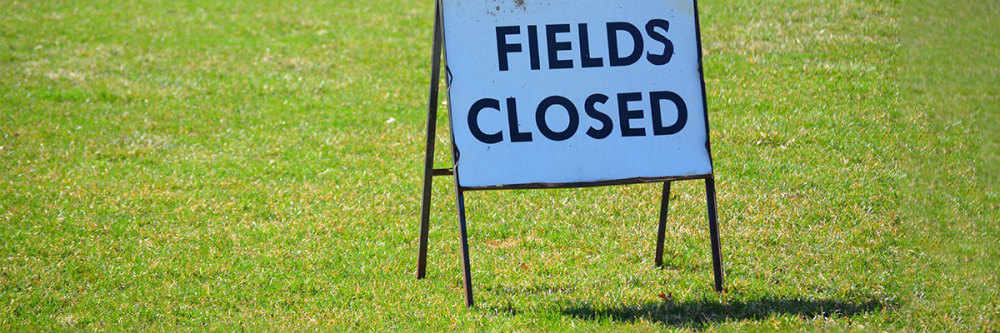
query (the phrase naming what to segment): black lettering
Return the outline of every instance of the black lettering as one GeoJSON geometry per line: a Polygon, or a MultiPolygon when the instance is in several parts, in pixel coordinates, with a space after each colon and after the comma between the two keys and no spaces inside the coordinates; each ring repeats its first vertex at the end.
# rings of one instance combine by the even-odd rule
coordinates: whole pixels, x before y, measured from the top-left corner
{"type": "Polygon", "coordinates": [[[561,96],[550,96],[542,101],[539,105],[536,111],[536,122],[540,132],[547,138],[554,141],[562,141],[568,139],[574,135],[578,128],[579,124],[579,116],[578,111],[570,100],[561,96]],[[564,131],[560,132],[556,132],[551,129],[546,122],[545,116],[550,107],[557,104],[563,107],[568,112],[569,118],[569,123],[564,131]]]}
{"type": "Polygon", "coordinates": [[[470,130],[475,138],[483,143],[494,144],[503,141],[502,132],[498,132],[493,134],[487,134],[483,132],[478,123],[478,117],[481,111],[486,108],[491,108],[500,111],[500,102],[495,99],[485,98],[479,100],[472,105],[468,117],[468,123],[470,130]]]}
{"type": "Polygon", "coordinates": [[[612,119],[608,115],[597,110],[595,107],[597,103],[604,104],[609,100],[608,96],[601,94],[595,94],[587,97],[585,104],[585,110],[588,116],[603,123],[601,129],[597,129],[592,127],[587,130],[587,135],[595,139],[602,139],[608,137],[611,133],[613,129],[613,124],[612,119]]]}
{"type": "Polygon", "coordinates": [[[644,116],[642,110],[630,110],[628,106],[628,102],[642,101],[642,93],[634,92],[636,93],[620,93],[617,95],[618,99],[619,114],[621,131],[623,137],[641,136],[645,136],[645,128],[635,128],[631,127],[630,120],[635,119],[640,119],[644,116]]]}
{"type": "Polygon", "coordinates": [[[573,63],[571,59],[567,60],[560,60],[558,57],[558,51],[572,50],[572,46],[571,42],[560,42],[556,40],[558,33],[563,33],[570,32],[570,24],[551,24],[546,26],[546,33],[549,67],[551,69],[564,69],[573,67],[573,63]]]}
{"type": "Polygon", "coordinates": [[[582,23],[578,25],[579,31],[579,37],[581,50],[581,63],[583,68],[602,67],[603,65],[603,58],[595,58],[591,57],[589,43],[589,38],[588,31],[586,23],[582,23]]]}
{"type": "Polygon", "coordinates": [[[643,38],[639,30],[632,24],[624,22],[609,22],[607,25],[607,31],[609,47],[609,58],[610,66],[614,67],[619,66],[627,66],[636,63],[641,57],[644,46],[643,38]],[[633,42],[633,49],[628,56],[622,57],[618,48],[618,32],[625,31],[630,35],[633,42]]]}
{"type": "Polygon", "coordinates": [[[528,142],[532,141],[532,134],[529,132],[520,132],[517,116],[516,99],[512,97],[506,99],[508,119],[508,123],[510,132],[510,137],[512,142],[528,142]]]}
{"type": "Polygon", "coordinates": [[[540,70],[540,56],[537,26],[533,25],[529,25],[528,29],[530,64],[532,70],[540,70]]]}
{"type": "Polygon", "coordinates": [[[520,26],[500,26],[496,28],[497,50],[498,54],[499,70],[502,71],[509,71],[508,53],[521,52],[522,48],[520,44],[508,44],[506,36],[513,34],[520,34],[520,26]]]}
{"type": "Polygon", "coordinates": [[[655,30],[655,28],[661,28],[664,33],[668,32],[669,26],[669,22],[661,19],[653,19],[646,24],[646,32],[652,39],[663,44],[664,48],[663,53],[658,55],[647,51],[647,60],[654,65],[665,65],[670,61],[674,52],[674,47],[671,41],[664,35],[655,30]]]}
{"type": "Polygon", "coordinates": [[[653,123],[653,131],[654,135],[671,135],[679,132],[685,127],[688,115],[686,105],[680,96],[674,92],[664,91],[658,92],[651,92],[650,95],[651,110],[653,123]],[[661,101],[668,100],[673,102],[677,109],[678,114],[677,119],[674,124],[664,127],[662,121],[661,101]]]}

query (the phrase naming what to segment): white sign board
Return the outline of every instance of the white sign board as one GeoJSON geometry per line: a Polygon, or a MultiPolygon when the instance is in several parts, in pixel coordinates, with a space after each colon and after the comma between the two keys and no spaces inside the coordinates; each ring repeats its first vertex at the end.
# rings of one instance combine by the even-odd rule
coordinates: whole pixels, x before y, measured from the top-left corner
{"type": "Polygon", "coordinates": [[[643,0],[621,1],[594,0],[442,0],[446,58],[449,75],[450,112],[454,142],[459,152],[456,167],[460,186],[476,188],[515,185],[566,185],[707,175],[712,174],[700,64],[695,5],[694,0],[643,0]]]}

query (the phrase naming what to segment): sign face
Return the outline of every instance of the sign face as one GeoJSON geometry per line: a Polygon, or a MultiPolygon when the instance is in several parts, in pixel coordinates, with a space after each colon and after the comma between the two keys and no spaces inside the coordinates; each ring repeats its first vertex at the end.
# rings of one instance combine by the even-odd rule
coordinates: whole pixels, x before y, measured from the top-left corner
{"type": "Polygon", "coordinates": [[[460,186],[470,188],[509,186],[565,186],[702,176],[712,174],[700,62],[700,49],[694,0],[634,0],[630,1],[584,0],[442,0],[442,10],[449,83],[450,112],[454,142],[457,149],[456,167],[460,186]]]}

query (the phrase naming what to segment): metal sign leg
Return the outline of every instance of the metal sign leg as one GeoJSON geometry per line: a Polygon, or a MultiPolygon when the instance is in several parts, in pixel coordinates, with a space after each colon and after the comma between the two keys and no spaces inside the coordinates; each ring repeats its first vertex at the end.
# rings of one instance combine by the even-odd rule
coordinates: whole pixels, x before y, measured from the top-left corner
{"type": "Polygon", "coordinates": [[[666,224],[668,213],[668,211],[671,181],[663,182],[661,202],[661,208],[659,218],[659,223],[657,235],[657,239],[655,257],[655,263],[657,267],[663,267],[663,258],[665,234],[666,224]]]}
{"type": "Polygon", "coordinates": [[[464,272],[463,279],[466,303],[467,307],[472,307],[474,304],[472,285],[471,268],[469,256],[469,250],[465,212],[463,191],[458,187],[457,176],[456,177],[456,190],[457,208],[459,220],[460,237],[462,254],[461,257],[464,272]]]}
{"type": "Polygon", "coordinates": [[[723,276],[721,250],[717,219],[716,198],[714,177],[708,177],[705,182],[710,233],[715,283],[715,289],[719,292],[723,292],[723,276]]]}
{"type": "Polygon", "coordinates": [[[425,278],[426,271],[426,263],[430,216],[433,172],[435,136],[439,88],[441,51],[442,47],[441,15],[439,2],[435,9],[435,19],[433,36],[432,67],[428,106],[428,113],[426,135],[426,145],[424,171],[419,248],[417,270],[417,279],[425,278]]]}

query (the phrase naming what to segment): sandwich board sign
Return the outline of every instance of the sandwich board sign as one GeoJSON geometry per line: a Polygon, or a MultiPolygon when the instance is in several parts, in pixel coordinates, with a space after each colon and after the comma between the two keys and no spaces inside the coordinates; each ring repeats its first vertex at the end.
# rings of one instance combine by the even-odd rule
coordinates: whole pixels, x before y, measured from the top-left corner
{"type": "Polygon", "coordinates": [[[656,182],[664,182],[656,256],[657,265],[662,265],[663,240],[671,180],[705,179],[717,290],[722,290],[722,276],[716,216],[713,168],[711,157],[696,0],[635,0],[624,2],[596,0],[437,0],[436,8],[425,162],[418,278],[424,277],[432,176],[449,174],[454,178],[459,219],[467,306],[473,304],[463,192],[473,190],[528,188],[575,187],[656,182]],[[453,168],[433,168],[433,149],[442,48],[446,61],[453,168]]]}

